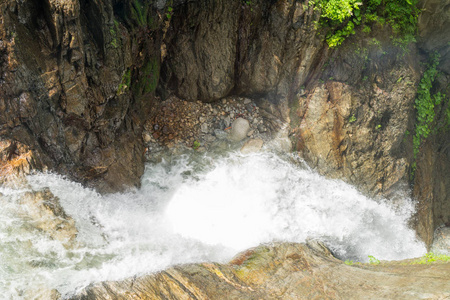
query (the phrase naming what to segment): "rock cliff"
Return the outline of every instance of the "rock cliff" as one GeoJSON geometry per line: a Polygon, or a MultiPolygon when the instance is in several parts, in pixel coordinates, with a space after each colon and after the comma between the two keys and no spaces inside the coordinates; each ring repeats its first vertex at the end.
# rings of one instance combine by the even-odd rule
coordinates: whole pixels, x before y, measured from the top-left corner
{"type": "MultiPolygon", "coordinates": [[[[337,49],[330,49],[325,40],[325,28],[316,25],[321,13],[308,1],[281,0],[275,1],[208,0],[190,1],[123,1],[45,0],[19,1],[5,0],[0,5],[0,132],[3,142],[10,145],[2,155],[6,164],[18,158],[13,145],[23,145],[29,152],[29,169],[43,169],[47,167],[105,192],[115,191],[138,184],[144,167],[144,145],[142,131],[145,123],[155,113],[152,107],[172,94],[182,99],[209,102],[231,95],[240,95],[253,98],[262,110],[289,126],[289,135],[296,151],[312,166],[326,176],[342,179],[356,185],[368,195],[394,199],[397,192],[407,192],[413,183],[413,196],[420,201],[416,226],[421,237],[430,245],[435,227],[450,222],[450,194],[450,132],[443,130],[437,131],[422,143],[417,159],[413,157],[413,137],[416,118],[414,104],[417,89],[430,53],[437,51],[441,56],[440,69],[441,73],[432,90],[450,94],[449,39],[446,32],[449,22],[449,1],[420,1],[419,6],[423,9],[419,19],[418,42],[411,45],[406,54],[392,44],[390,26],[372,25],[368,33],[360,28],[337,49]],[[411,176],[411,165],[416,161],[415,177],[411,176]]],[[[437,112],[436,123],[445,123],[445,102],[437,112]]]]}

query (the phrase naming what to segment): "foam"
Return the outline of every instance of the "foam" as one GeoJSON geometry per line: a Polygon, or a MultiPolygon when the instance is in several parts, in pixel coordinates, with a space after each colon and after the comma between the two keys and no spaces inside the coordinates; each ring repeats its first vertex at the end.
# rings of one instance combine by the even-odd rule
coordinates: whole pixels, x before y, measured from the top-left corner
{"type": "Polygon", "coordinates": [[[69,250],[39,231],[31,228],[23,216],[17,215],[20,192],[3,188],[0,234],[0,293],[17,300],[29,289],[47,289],[56,288],[65,296],[93,282],[107,280],[115,280],[156,271],[178,264],[205,261],[226,262],[239,251],[263,243],[275,241],[303,242],[308,238],[322,239],[340,257],[367,262],[367,256],[372,255],[379,259],[400,259],[419,256],[426,252],[425,246],[416,239],[414,231],[407,227],[407,222],[414,210],[412,200],[405,198],[400,209],[389,204],[389,201],[374,201],[362,195],[354,188],[338,180],[329,180],[272,153],[244,155],[233,153],[222,157],[194,156],[184,155],[146,167],[141,189],[104,196],[60,176],[52,174],[37,174],[28,178],[33,190],[47,186],[58,197],[67,214],[71,215],[76,222],[79,233],[80,248],[69,250]]]}

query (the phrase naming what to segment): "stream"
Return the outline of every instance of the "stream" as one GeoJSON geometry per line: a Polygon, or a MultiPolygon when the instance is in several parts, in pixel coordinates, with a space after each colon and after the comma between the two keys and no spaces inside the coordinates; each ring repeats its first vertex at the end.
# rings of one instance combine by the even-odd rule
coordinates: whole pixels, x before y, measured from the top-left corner
{"type": "Polygon", "coordinates": [[[317,174],[294,156],[281,156],[271,152],[243,155],[237,152],[213,155],[193,151],[189,154],[170,157],[157,163],[147,165],[140,189],[104,196],[55,174],[38,174],[27,177],[32,190],[49,187],[52,193],[59,198],[64,211],[74,219],[77,227],[79,247],[66,249],[62,244],[30,225],[28,219],[17,212],[22,189],[0,187],[2,209],[0,213],[0,294],[6,299],[28,299],[28,294],[35,296],[54,288],[67,297],[93,282],[119,279],[158,271],[177,264],[210,261],[225,263],[240,251],[265,243],[277,241],[303,242],[310,238],[322,240],[340,259],[367,262],[369,254],[381,260],[395,260],[421,256],[426,252],[425,245],[416,239],[415,232],[407,226],[414,211],[415,204],[407,196],[394,204],[386,200],[374,200],[364,196],[353,187],[339,180],[331,180],[317,174]]]}

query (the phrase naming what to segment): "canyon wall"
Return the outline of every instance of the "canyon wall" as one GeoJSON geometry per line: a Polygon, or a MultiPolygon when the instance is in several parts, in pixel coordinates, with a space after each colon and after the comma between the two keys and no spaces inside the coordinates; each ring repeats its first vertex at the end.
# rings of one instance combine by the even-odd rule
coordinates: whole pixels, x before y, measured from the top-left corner
{"type": "MultiPolygon", "coordinates": [[[[132,1],[35,0],[22,2],[6,1],[1,2],[0,43],[0,133],[4,144],[2,156],[5,164],[21,155],[20,149],[32,152],[29,161],[31,169],[49,168],[107,193],[138,184],[144,167],[144,144],[142,140],[142,127],[151,114],[154,103],[173,94],[184,100],[210,102],[232,95],[252,97],[260,107],[289,126],[289,136],[297,152],[319,173],[351,183],[370,196],[395,199],[400,191],[406,192],[413,186],[413,195],[419,202],[418,217],[415,224],[420,236],[429,244],[436,227],[450,222],[450,132],[442,126],[422,143],[417,159],[412,156],[416,117],[414,105],[417,88],[431,53],[440,52],[439,76],[431,91],[449,94],[450,70],[448,26],[450,1],[421,1],[422,12],[419,21],[418,42],[410,45],[407,52],[393,45],[389,25],[372,24],[369,34],[357,28],[356,33],[335,49],[330,49],[325,40],[326,28],[316,25],[321,13],[308,1],[281,0],[277,1],[204,0],[194,1],[132,1]],[[413,177],[411,166],[416,159],[417,169],[413,177]]],[[[435,124],[445,124],[446,102],[437,108],[435,124]]]]}

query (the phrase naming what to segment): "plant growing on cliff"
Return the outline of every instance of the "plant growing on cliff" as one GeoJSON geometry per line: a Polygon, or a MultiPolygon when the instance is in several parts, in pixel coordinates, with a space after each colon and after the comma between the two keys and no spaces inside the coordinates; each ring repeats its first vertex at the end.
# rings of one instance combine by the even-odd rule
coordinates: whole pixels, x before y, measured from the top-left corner
{"type": "Polygon", "coordinates": [[[369,262],[370,264],[374,264],[376,265],[380,264],[380,260],[376,259],[374,256],[370,255],[367,257],[369,258],[369,262]]]}
{"type": "Polygon", "coordinates": [[[326,39],[329,46],[331,48],[339,46],[348,36],[355,33],[355,25],[359,25],[361,21],[361,17],[360,6],[363,4],[357,0],[321,0],[316,3],[317,7],[321,9],[321,18],[320,22],[322,26],[327,26],[333,29],[327,36],[326,39]]]}
{"type": "Polygon", "coordinates": [[[193,148],[195,150],[197,150],[201,145],[199,141],[195,140],[193,143],[192,149],[193,148]]]}
{"type": "Polygon", "coordinates": [[[349,123],[353,123],[357,120],[354,114],[352,114],[352,115],[349,119],[349,123]]]}
{"type": "Polygon", "coordinates": [[[438,254],[436,254],[431,252],[424,255],[424,256],[418,259],[411,262],[410,264],[414,265],[415,264],[430,264],[437,261],[448,262],[450,262],[450,255],[438,254]]]}
{"type": "Polygon", "coordinates": [[[139,69],[138,75],[138,79],[133,84],[133,88],[132,88],[134,95],[142,95],[153,92],[155,91],[159,80],[159,63],[158,58],[154,57],[150,57],[145,63],[143,67],[139,69]]]}
{"type": "Polygon", "coordinates": [[[382,26],[388,24],[392,29],[393,34],[391,38],[394,44],[407,51],[408,44],[415,41],[415,36],[417,25],[417,21],[419,10],[416,6],[418,0],[399,0],[395,1],[373,0],[364,1],[352,0],[317,0],[316,5],[322,12],[320,20],[320,25],[329,27],[329,32],[325,38],[330,48],[338,47],[348,36],[355,34],[355,27],[364,23],[363,32],[368,33],[371,31],[370,24],[376,22],[382,26]]]}
{"type": "Polygon", "coordinates": [[[116,49],[119,45],[118,42],[118,38],[117,33],[119,30],[119,24],[117,20],[114,20],[114,26],[112,26],[110,27],[111,41],[110,43],[112,47],[116,49]]]}
{"type": "Polygon", "coordinates": [[[126,90],[130,88],[131,82],[131,69],[127,69],[129,70],[125,71],[122,77],[121,83],[119,85],[117,91],[117,95],[123,94],[126,90]]]}
{"type": "Polygon", "coordinates": [[[345,263],[347,265],[353,265],[354,264],[353,260],[345,260],[344,264],[345,263]]]}
{"type": "Polygon", "coordinates": [[[413,178],[416,168],[416,160],[422,141],[428,137],[432,131],[431,126],[435,117],[435,107],[441,104],[446,96],[439,93],[432,95],[431,90],[434,81],[438,73],[437,67],[439,63],[440,54],[434,54],[432,57],[427,69],[424,73],[422,78],[419,84],[415,101],[416,115],[417,117],[415,129],[415,133],[413,137],[413,156],[414,160],[412,166],[411,175],[413,178]]]}
{"type": "Polygon", "coordinates": [[[173,12],[173,8],[174,7],[168,6],[166,16],[169,21],[172,17],[173,12]]]}
{"type": "Polygon", "coordinates": [[[143,3],[139,0],[135,0],[131,2],[130,8],[131,14],[131,18],[137,22],[138,26],[147,26],[148,22],[147,18],[150,5],[145,3],[146,2],[143,3]]]}

